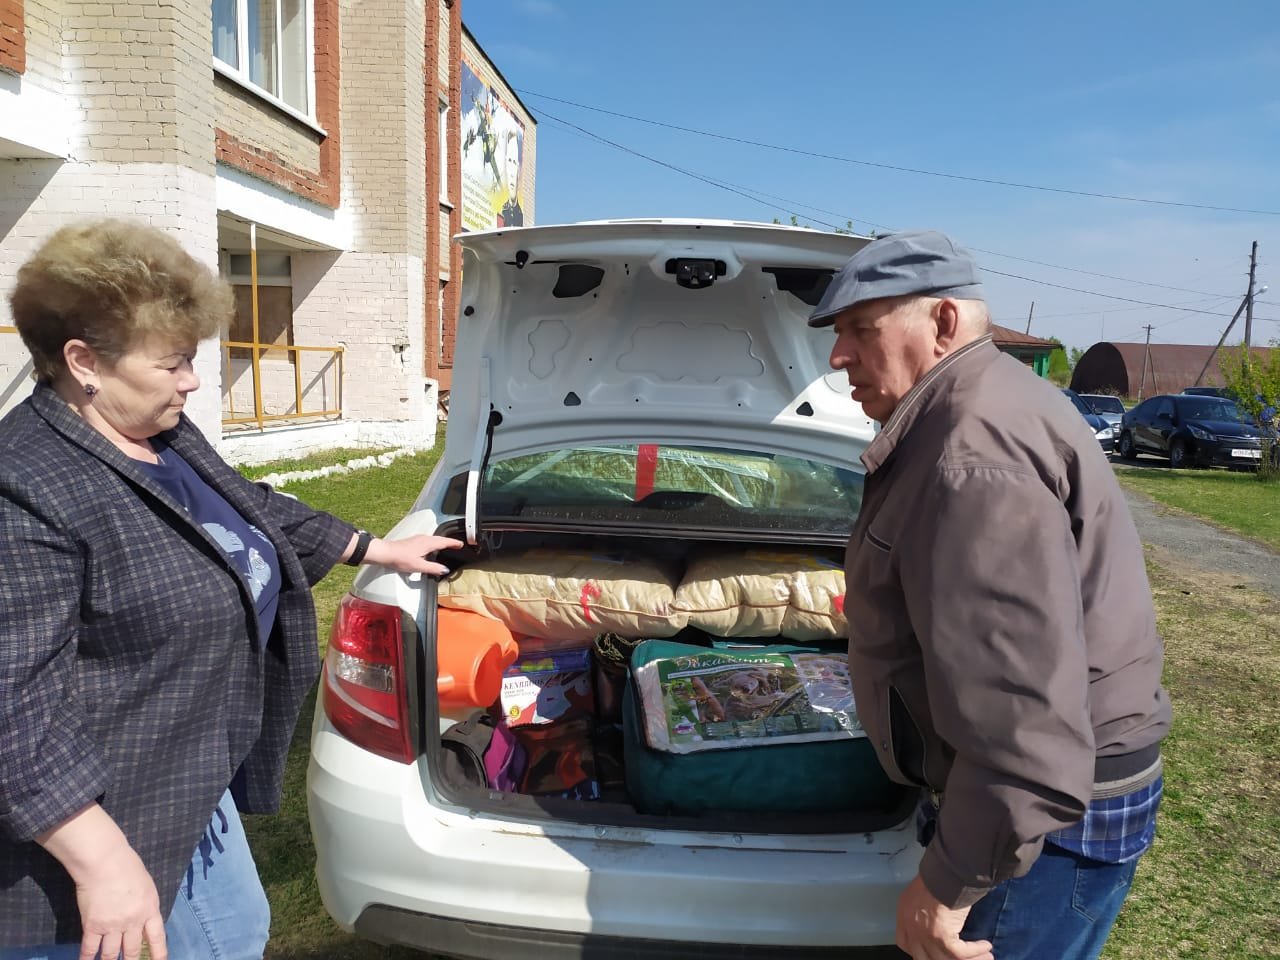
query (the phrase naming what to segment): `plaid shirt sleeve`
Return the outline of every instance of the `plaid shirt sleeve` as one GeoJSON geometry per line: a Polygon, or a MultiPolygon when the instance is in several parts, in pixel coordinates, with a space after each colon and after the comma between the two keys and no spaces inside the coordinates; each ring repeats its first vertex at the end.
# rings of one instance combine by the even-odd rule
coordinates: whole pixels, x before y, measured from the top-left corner
{"type": "Polygon", "coordinates": [[[1147,850],[1154,841],[1157,812],[1162,796],[1163,777],[1157,777],[1152,783],[1122,796],[1092,800],[1082,820],[1070,827],[1048,834],[1046,842],[1096,861],[1115,864],[1132,860],[1147,850]]]}
{"type": "MultiPolygon", "coordinates": [[[[1106,863],[1122,863],[1134,859],[1150,848],[1154,840],[1158,808],[1162,797],[1162,776],[1152,782],[1127,794],[1111,798],[1092,800],[1083,818],[1074,825],[1046,836],[1045,841],[1086,858],[1106,863]]],[[[916,829],[918,842],[927,848],[935,832],[938,807],[933,799],[923,796],[916,810],[916,829]]]]}

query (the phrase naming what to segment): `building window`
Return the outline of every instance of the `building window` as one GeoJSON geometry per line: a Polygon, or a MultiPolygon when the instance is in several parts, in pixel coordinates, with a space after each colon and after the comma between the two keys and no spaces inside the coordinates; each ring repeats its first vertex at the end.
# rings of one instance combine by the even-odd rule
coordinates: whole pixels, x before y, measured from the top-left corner
{"type": "Polygon", "coordinates": [[[213,57],[236,77],[308,117],[314,116],[313,25],[313,0],[213,0],[213,57]]]}
{"type": "MultiPolygon", "coordinates": [[[[296,351],[269,348],[290,346],[294,344],[291,257],[285,253],[259,251],[258,256],[258,335],[256,343],[266,347],[260,354],[261,360],[273,360],[291,363],[296,360],[296,351]]],[[[236,308],[227,339],[233,342],[254,343],[253,329],[251,264],[249,253],[223,252],[223,274],[233,288],[236,308]]],[[[234,347],[229,350],[232,359],[251,360],[251,349],[243,347],[234,347]]]]}
{"type": "Polygon", "coordinates": [[[443,359],[444,353],[445,314],[446,294],[448,281],[440,280],[439,285],[437,312],[437,358],[443,359]]]}
{"type": "Polygon", "coordinates": [[[439,177],[440,182],[439,199],[441,203],[446,204],[450,202],[448,194],[448,129],[447,116],[449,108],[447,100],[441,99],[438,104],[438,127],[439,177]]]}

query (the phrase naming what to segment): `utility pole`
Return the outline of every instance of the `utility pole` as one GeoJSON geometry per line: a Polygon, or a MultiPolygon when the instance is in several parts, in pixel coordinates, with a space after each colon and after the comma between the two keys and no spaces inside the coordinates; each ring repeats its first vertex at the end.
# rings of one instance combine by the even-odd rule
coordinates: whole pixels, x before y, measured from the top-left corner
{"type": "Polygon", "coordinates": [[[1252,244],[1248,292],[1246,296],[1247,305],[1245,323],[1244,344],[1247,349],[1251,345],[1254,289],[1258,244],[1256,240],[1252,244]]]}
{"type": "Polygon", "coordinates": [[[1144,351],[1144,360],[1142,372],[1142,377],[1138,394],[1138,400],[1142,400],[1145,387],[1146,378],[1149,355],[1149,349],[1151,332],[1153,328],[1151,324],[1145,327],[1147,333],[1146,338],[1146,345],[1144,351]]]}
{"type": "Polygon", "coordinates": [[[1194,386],[1199,386],[1209,366],[1225,341],[1230,332],[1249,302],[1251,298],[1246,294],[1230,321],[1224,330],[1218,342],[1211,352],[1195,382],[1194,386]]]}
{"type": "Polygon", "coordinates": [[[1029,335],[1031,326],[1032,319],[1034,312],[1035,301],[1032,301],[1029,313],[1025,332],[1029,335]]]}

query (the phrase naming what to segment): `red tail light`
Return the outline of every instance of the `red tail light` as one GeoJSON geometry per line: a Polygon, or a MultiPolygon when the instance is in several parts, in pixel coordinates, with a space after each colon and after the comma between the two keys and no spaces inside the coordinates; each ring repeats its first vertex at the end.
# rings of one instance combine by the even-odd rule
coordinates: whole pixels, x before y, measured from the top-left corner
{"type": "Polygon", "coordinates": [[[413,762],[415,755],[410,736],[400,611],[398,607],[370,602],[347,594],[340,604],[333,626],[322,675],[325,714],[338,732],[356,745],[385,757],[405,763],[413,762]]]}

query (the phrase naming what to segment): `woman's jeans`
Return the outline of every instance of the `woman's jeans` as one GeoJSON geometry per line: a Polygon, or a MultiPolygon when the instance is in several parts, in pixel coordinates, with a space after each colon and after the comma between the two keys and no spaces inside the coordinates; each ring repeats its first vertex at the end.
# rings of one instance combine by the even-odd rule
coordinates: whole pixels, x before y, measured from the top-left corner
{"type": "MultiPolygon", "coordinates": [[[[229,791],[223,795],[209,825],[196,848],[165,927],[170,960],[261,960],[268,936],[270,916],[269,907],[235,806],[229,791]]],[[[0,960],[78,960],[79,943],[19,948],[0,948],[0,960]]]]}
{"type": "Polygon", "coordinates": [[[1094,861],[1047,843],[1027,875],[1001,883],[973,906],[961,936],[966,941],[990,940],[996,960],[1097,960],[1131,885],[1139,858],[1118,865],[1094,861]]]}

